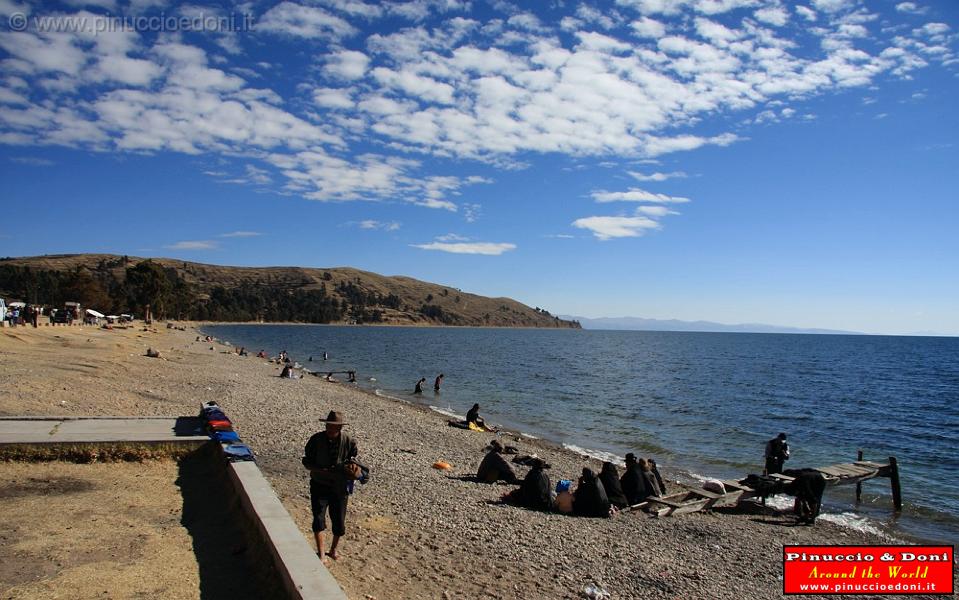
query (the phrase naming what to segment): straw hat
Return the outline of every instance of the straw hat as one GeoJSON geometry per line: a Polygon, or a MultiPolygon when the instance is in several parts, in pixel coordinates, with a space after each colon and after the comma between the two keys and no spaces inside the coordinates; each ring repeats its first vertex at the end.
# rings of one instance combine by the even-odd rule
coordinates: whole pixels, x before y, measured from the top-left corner
{"type": "Polygon", "coordinates": [[[335,411],[330,411],[326,419],[322,419],[329,425],[343,425],[347,424],[341,412],[335,411]]]}

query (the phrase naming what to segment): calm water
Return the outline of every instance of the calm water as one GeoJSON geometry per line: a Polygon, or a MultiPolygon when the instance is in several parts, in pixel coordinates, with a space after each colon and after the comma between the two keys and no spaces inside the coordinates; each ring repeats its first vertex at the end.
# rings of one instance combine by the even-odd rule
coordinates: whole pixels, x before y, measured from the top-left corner
{"type": "Polygon", "coordinates": [[[786,467],[818,466],[853,460],[861,447],[867,459],[899,458],[905,508],[898,518],[893,517],[888,478],[864,483],[863,504],[854,507],[854,486],[827,489],[826,501],[830,519],[895,535],[956,543],[959,539],[959,338],[712,333],[303,326],[208,326],[209,333],[255,352],[262,348],[272,355],[284,349],[305,366],[317,371],[356,369],[361,385],[462,414],[477,401],[487,419],[542,437],[595,452],[622,455],[630,450],[686,472],[726,478],[761,471],[764,442],[780,431],[788,432],[792,456],[786,467]],[[409,394],[420,376],[428,378],[428,391],[418,400],[409,394]],[[432,393],[433,378],[440,372],[446,375],[441,395],[432,393]]]}

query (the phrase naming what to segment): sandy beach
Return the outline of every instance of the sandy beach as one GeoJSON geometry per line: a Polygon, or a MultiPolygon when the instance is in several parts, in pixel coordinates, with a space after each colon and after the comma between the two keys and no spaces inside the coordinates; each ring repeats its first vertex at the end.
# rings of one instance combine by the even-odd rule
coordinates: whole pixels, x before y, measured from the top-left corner
{"type": "MultiPolygon", "coordinates": [[[[197,330],[100,329],[72,327],[0,329],[0,415],[193,415],[202,401],[220,402],[243,438],[257,453],[259,464],[305,536],[311,540],[307,476],[300,463],[304,444],[331,408],[345,413],[362,461],[372,469],[372,481],[351,496],[343,558],[330,569],[351,598],[581,598],[586,585],[599,585],[613,598],[781,598],[782,544],[882,544],[881,539],[821,521],[813,527],[793,527],[791,517],[724,513],[703,513],[656,519],[643,514],[623,514],[611,519],[588,519],[533,512],[496,503],[510,487],[469,482],[492,435],[450,428],[442,414],[312,377],[296,380],[278,379],[279,367],[265,360],[238,356],[227,346],[195,341],[197,330]],[[449,473],[431,468],[440,459],[455,466],[449,473]],[[159,360],[144,356],[148,346],[161,352],[159,360]]],[[[509,435],[499,438],[526,453],[536,453],[552,465],[550,480],[574,479],[586,464],[598,471],[600,464],[555,446],[509,435]]],[[[668,480],[668,465],[661,465],[668,480]]]]}

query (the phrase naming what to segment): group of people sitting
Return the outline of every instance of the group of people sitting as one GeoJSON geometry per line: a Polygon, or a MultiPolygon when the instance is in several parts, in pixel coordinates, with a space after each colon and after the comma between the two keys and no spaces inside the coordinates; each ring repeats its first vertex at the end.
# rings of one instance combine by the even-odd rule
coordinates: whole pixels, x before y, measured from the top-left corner
{"type": "Polygon", "coordinates": [[[503,496],[504,502],[534,510],[551,511],[589,517],[609,517],[619,510],[640,504],[650,497],[658,497],[665,493],[666,488],[655,462],[651,459],[638,459],[631,453],[625,456],[625,473],[620,477],[616,465],[605,461],[599,476],[589,468],[584,468],[578,482],[576,489],[572,491],[572,480],[560,480],[554,490],[546,471],[550,466],[539,458],[517,456],[514,461],[530,466],[530,472],[520,481],[510,463],[504,458],[503,453],[518,453],[513,447],[505,447],[495,438],[488,447],[488,452],[477,469],[477,480],[486,483],[493,483],[501,480],[520,487],[503,496]]]}

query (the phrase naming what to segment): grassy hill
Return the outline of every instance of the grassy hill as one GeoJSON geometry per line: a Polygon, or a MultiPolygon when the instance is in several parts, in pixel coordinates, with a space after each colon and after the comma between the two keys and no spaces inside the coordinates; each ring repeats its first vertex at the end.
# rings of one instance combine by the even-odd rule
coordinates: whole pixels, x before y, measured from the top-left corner
{"type": "MultiPolygon", "coordinates": [[[[488,298],[450,287],[401,276],[385,276],[348,267],[327,268],[279,267],[238,267],[204,264],[164,258],[151,258],[189,299],[188,305],[167,311],[171,317],[205,317],[209,320],[247,320],[376,323],[398,325],[442,325],[520,327],[579,327],[576,323],[559,319],[542,309],[535,309],[509,298],[488,298]],[[340,311],[334,317],[304,312],[299,307],[317,300],[340,311]],[[293,314],[283,317],[284,310],[293,314]]],[[[54,305],[67,299],[71,289],[80,289],[73,294],[87,294],[86,287],[60,281],[65,279],[96,282],[99,294],[89,293],[87,307],[115,311],[134,307],[124,294],[123,287],[128,269],[147,259],[105,254],[70,254],[0,259],[0,291],[5,297],[54,305]],[[47,296],[60,295],[64,298],[34,298],[20,297],[38,293],[24,279],[25,267],[29,268],[31,280],[57,279],[57,285],[47,284],[47,296]]]]}

